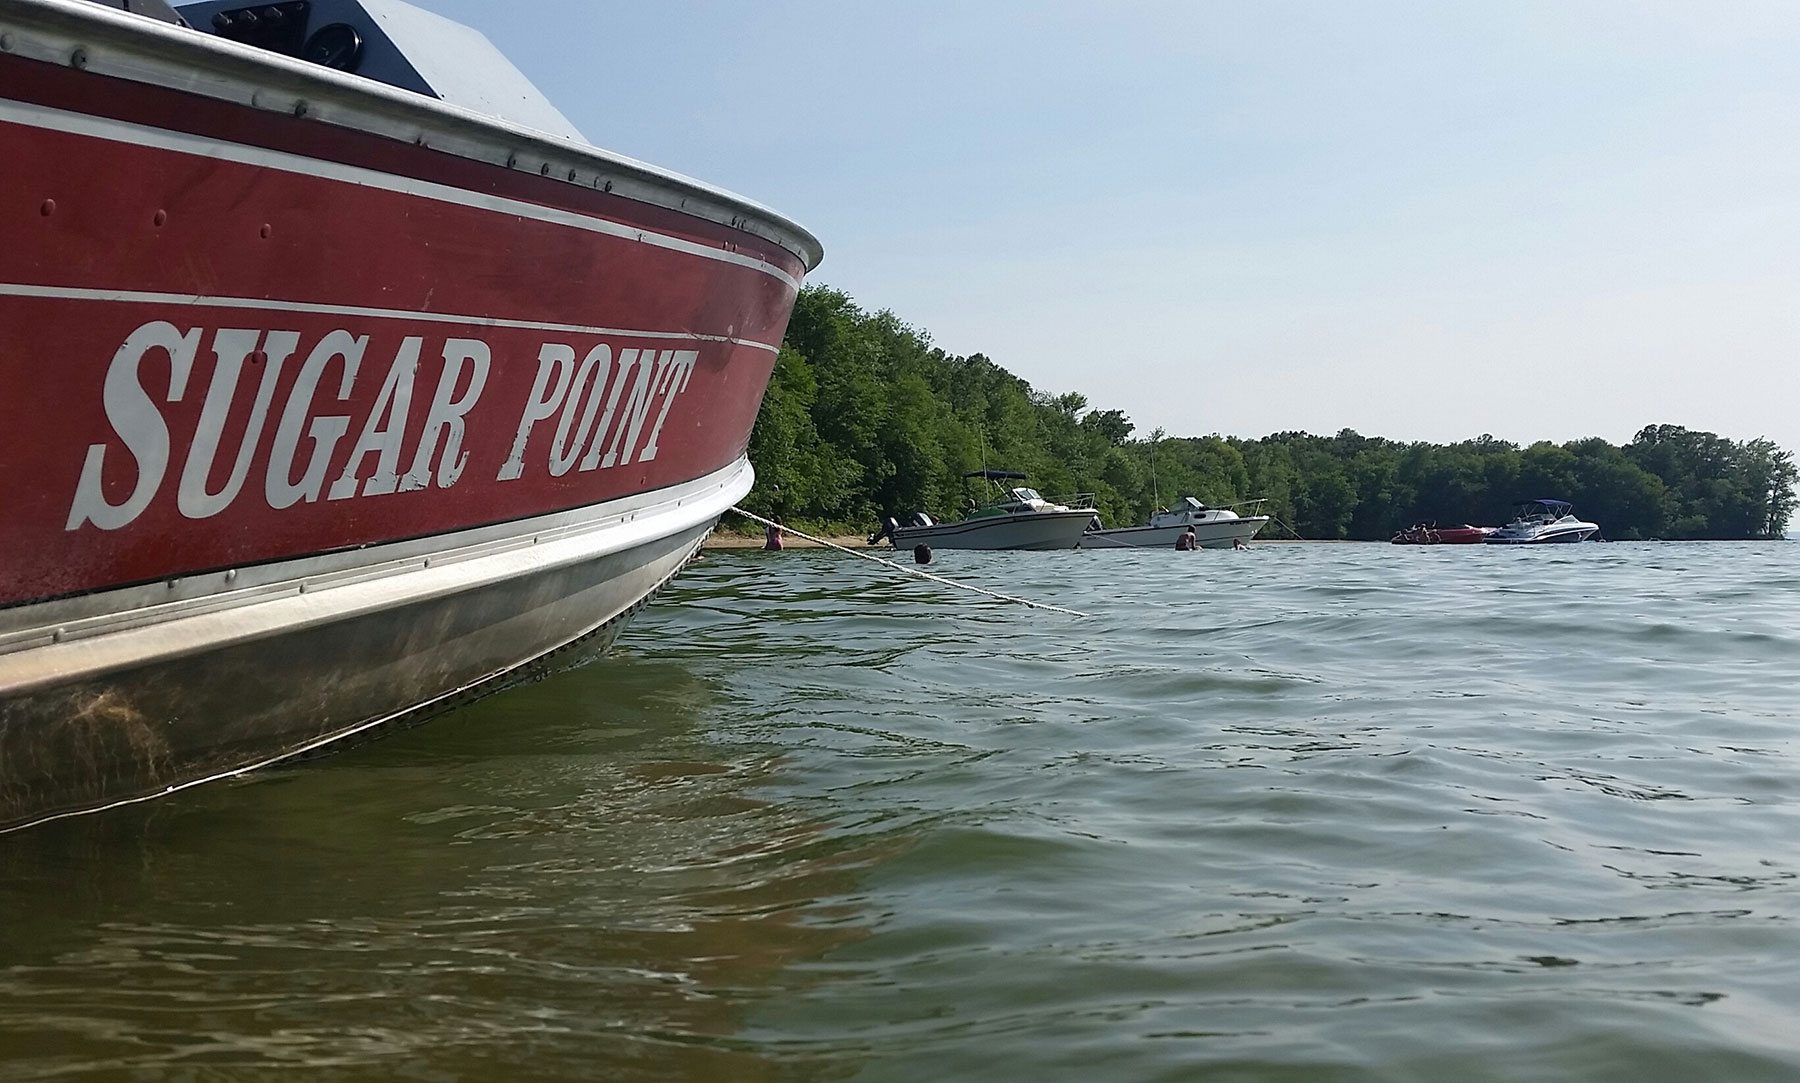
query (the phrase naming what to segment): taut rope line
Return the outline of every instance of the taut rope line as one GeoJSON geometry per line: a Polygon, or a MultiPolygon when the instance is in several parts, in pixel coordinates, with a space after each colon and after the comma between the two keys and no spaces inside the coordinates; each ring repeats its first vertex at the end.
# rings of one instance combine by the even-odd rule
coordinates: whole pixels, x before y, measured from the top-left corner
{"type": "Polygon", "coordinates": [[[1271,516],[1272,521],[1276,522],[1289,532],[1296,540],[1307,541],[1301,535],[1286,523],[1277,517],[1271,516]]]}
{"type": "Polygon", "coordinates": [[[1008,595],[963,583],[842,546],[746,511],[733,505],[731,511],[767,527],[774,527],[823,546],[936,582],[1000,600],[1077,617],[1088,617],[1089,615],[1078,611],[1008,595]]]}

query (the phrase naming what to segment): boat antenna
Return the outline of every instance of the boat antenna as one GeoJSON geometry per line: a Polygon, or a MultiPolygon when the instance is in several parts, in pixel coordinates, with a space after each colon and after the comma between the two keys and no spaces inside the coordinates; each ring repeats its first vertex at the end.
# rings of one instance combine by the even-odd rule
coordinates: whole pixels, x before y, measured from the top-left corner
{"type": "Polygon", "coordinates": [[[1156,475],[1155,460],[1155,453],[1157,442],[1164,436],[1164,430],[1159,426],[1151,432],[1150,455],[1150,468],[1152,477],[1153,497],[1153,507],[1161,507],[1156,475]]]}
{"type": "Polygon", "coordinates": [[[984,483],[981,495],[982,501],[990,501],[994,499],[994,489],[997,484],[993,479],[987,476],[988,465],[986,460],[985,445],[985,426],[979,423],[977,427],[981,450],[981,466],[984,483]]]}

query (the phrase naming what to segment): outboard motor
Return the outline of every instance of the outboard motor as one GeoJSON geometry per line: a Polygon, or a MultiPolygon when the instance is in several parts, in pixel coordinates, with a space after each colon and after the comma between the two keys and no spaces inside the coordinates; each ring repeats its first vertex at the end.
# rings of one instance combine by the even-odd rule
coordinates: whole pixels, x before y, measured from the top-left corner
{"type": "Polygon", "coordinates": [[[891,517],[885,517],[880,528],[867,539],[867,544],[875,545],[885,538],[891,538],[894,530],[898,527],[898,523],[891,517]]]}
{"type": "Polygon", "coordinates": [[[913,521],[911,525],[917,527],[929,527],[935,525],[935,521],[927,513],[921,512],[916,512],[913,517],[913,521]]]}

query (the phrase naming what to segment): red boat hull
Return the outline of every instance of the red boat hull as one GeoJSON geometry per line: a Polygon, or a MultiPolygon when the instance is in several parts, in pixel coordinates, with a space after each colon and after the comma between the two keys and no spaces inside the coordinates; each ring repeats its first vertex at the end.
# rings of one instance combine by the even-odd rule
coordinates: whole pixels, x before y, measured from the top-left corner
{"type": "Polygon", "coordinates": [[[1415,526],[1394,536],[1391,540],[1393,544],[1481,544],[1493,528],[1466,526],[1443,528],[1432,526],[1415,526]]]}
{"type": "Polygon", "coordinates": [[[751,485],[744,450],[800,283],[818,251],[799,227],[703,186],[343,77],[86,5],[41,0],[4,13],[11,51],[0,58],[0,614],[0,828],[165,792],[306,750],[378,723],[449,704],[572,644],[595,650],[690,556],[722,510],[751,485]],[[173,52],[191,54],[204,95],[145,78],[173,52]]]}
{"type": "Polygon", "coordinates": [[[0,55],[0,80],[10,99],[0,113],[0,200],[8,242],[0,248],[0,401],[11,405],[0,434],[0,604],[460,529],[618,498],[704,475],[742,454],[804,267],[791,253],[707,222],[677,221],[611,196],[288,117],[242,116],[243,108],[0,55]],[[637,231],[657,228],[700,251],[756,256],[762,267],[637,240],[637,231]]]}

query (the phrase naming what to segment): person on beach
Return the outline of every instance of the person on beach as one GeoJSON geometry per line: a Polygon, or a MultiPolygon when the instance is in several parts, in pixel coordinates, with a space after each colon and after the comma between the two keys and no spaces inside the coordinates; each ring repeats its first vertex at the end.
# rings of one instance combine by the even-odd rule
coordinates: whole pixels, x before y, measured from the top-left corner
{"type": "Polygon", "coordinates": [[[1191,551],[1197,549],[1197,538],[1194,527],[1190,526],[1176,539],[1175,548],[1179,551],[1191,551]]]}
{"type": "Polygon", "coordinates": [[[778,551],[783,549],[783,531],[780,525],[781,520],[778,515],[766,528],[764,551],[778,551]]]}

